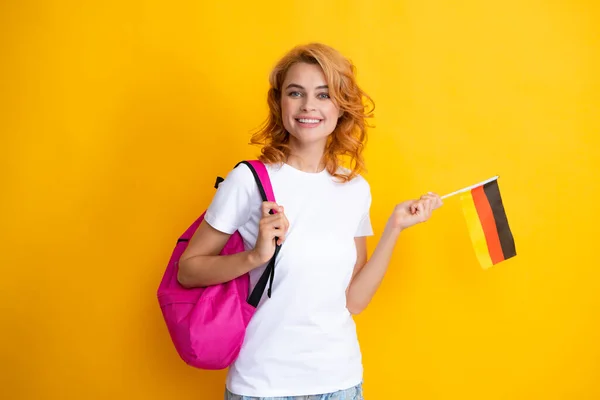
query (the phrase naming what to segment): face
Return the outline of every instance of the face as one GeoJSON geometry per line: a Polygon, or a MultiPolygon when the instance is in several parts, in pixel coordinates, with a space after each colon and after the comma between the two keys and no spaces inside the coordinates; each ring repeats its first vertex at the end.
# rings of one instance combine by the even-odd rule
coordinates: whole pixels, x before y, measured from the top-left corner
{"type": "Polygon", "coordinates": [[[319,65],[303,63],[296,63],[288,71],[282,86],[281,110],[284,127],[291,136],[291,142],[296,141],[302,144],[320,144],[325,145],[327,138],[333,131],[341,114],[339,109],[330,98],[325,77],[319,65]]]}

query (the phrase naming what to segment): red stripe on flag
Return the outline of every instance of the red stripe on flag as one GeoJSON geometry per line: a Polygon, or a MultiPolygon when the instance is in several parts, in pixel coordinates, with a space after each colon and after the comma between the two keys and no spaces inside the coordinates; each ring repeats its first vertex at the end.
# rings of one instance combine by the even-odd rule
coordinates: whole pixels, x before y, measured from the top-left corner
{"type": "Polygon", "coordinates": [[[499,238],[493,213],[486,195],[482,186],[480,186],[471,190],[475,206],[483,229],[491,259],[493,264],[495,264],[504,260],[504,256],[499,238]]]}

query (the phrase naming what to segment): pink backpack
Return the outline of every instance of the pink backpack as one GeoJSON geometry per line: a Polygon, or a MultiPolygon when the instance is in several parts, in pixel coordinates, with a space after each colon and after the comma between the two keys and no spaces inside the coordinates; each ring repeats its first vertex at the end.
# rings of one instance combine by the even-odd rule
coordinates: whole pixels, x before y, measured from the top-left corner
{"type": "MultiPolygon", "coordinates": [[[[271,297],[271,287],[273,282],[275,259],[281,246],[276,246],[276,251],[251,294],[249,276],[246,274],[228,282],[204,288],[187,289],[181,286],[177,280],[178,262],[188,243],[203,219],[204,212],[181,236],[178,240],[158,289],[157,293],[159,304],[171,338],[180,357],[188,364],[197,368],[214,370],[227,368],[237,358],[244,339],[246,328],[255,311],[269,281],[268,297],[271,297]]],[[[244,164],[252,171],[263,201],[275,201],[267,170],[261,161],[243,161],[235,165],[244,164]]],[[[236,231],[229,239],[220,254],[224,255],[238,253],[245,250],[241,235],[236,231]]]]}

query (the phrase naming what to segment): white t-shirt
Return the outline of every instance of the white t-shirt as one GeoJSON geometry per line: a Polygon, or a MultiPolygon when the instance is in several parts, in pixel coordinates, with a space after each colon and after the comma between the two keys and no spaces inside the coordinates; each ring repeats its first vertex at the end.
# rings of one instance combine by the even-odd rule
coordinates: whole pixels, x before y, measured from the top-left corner
{"type": "MultiPolygon", "coordinates": [[[[327,393],[352,387],[362,382],[362,359],[353,318],[346,307],[346,290],[352,275],[357,256],[354,238],[373,234],[369,213],[371,202],[370,186],[364,178],[358,177],[346,183],[340,183],[325,170],[319,173],[305,173],[286,164],[267,167],[277,204],[282,206],[290,224],[286,239],[277,257],[271,299],[265,292],[249,325],[239,357],[229,369],[227,379],[227,388],[235,394],[260,397],[296,396],[327,393]]],[[[231,171],[219,187],[204,219],[217,230],[229,233],[239,230],[247,249],[254,248],[257,238],[262,200],[252,174],[247,166],[241,165],[231,171]]],[[[264,265],[250,272],[251,291],[264,270],[264,265]]]]}

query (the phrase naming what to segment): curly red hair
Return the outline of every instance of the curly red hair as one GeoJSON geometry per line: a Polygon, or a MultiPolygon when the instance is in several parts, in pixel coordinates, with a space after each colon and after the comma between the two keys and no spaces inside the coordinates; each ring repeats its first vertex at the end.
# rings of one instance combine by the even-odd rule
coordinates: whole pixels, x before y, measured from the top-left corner
{"type": "Polygon", "coordinates": [[[300,62],[319,65],[324,73],[332,100],[343,112],[334,130],[328,139],[323,160],[326,168],[331,175],[345,182],[354,178],[365,170],[365,163],[362,155],[367,139],[367,118],[373,117],[374,102],[358,85],[355,77],[356,69],[352,62],[331,47],[317,42],[295,47],[290,51],[276,64],[269,77],[268,104],[270,110],[269,115],[262,127],[251,137],[251,144],[262,146],[260,160],[269,164],[279,164],[286,161],[290,153],[289,142],[289,133],[285,130],[281,115],[281,88],[287,72],[292,65],[300,62]],[[339,167],[346,158],[348,162],[349,173],[340,173],[339,167]],[[366,102],[371,104],[371,108],[367,109],[366,102]]]}

